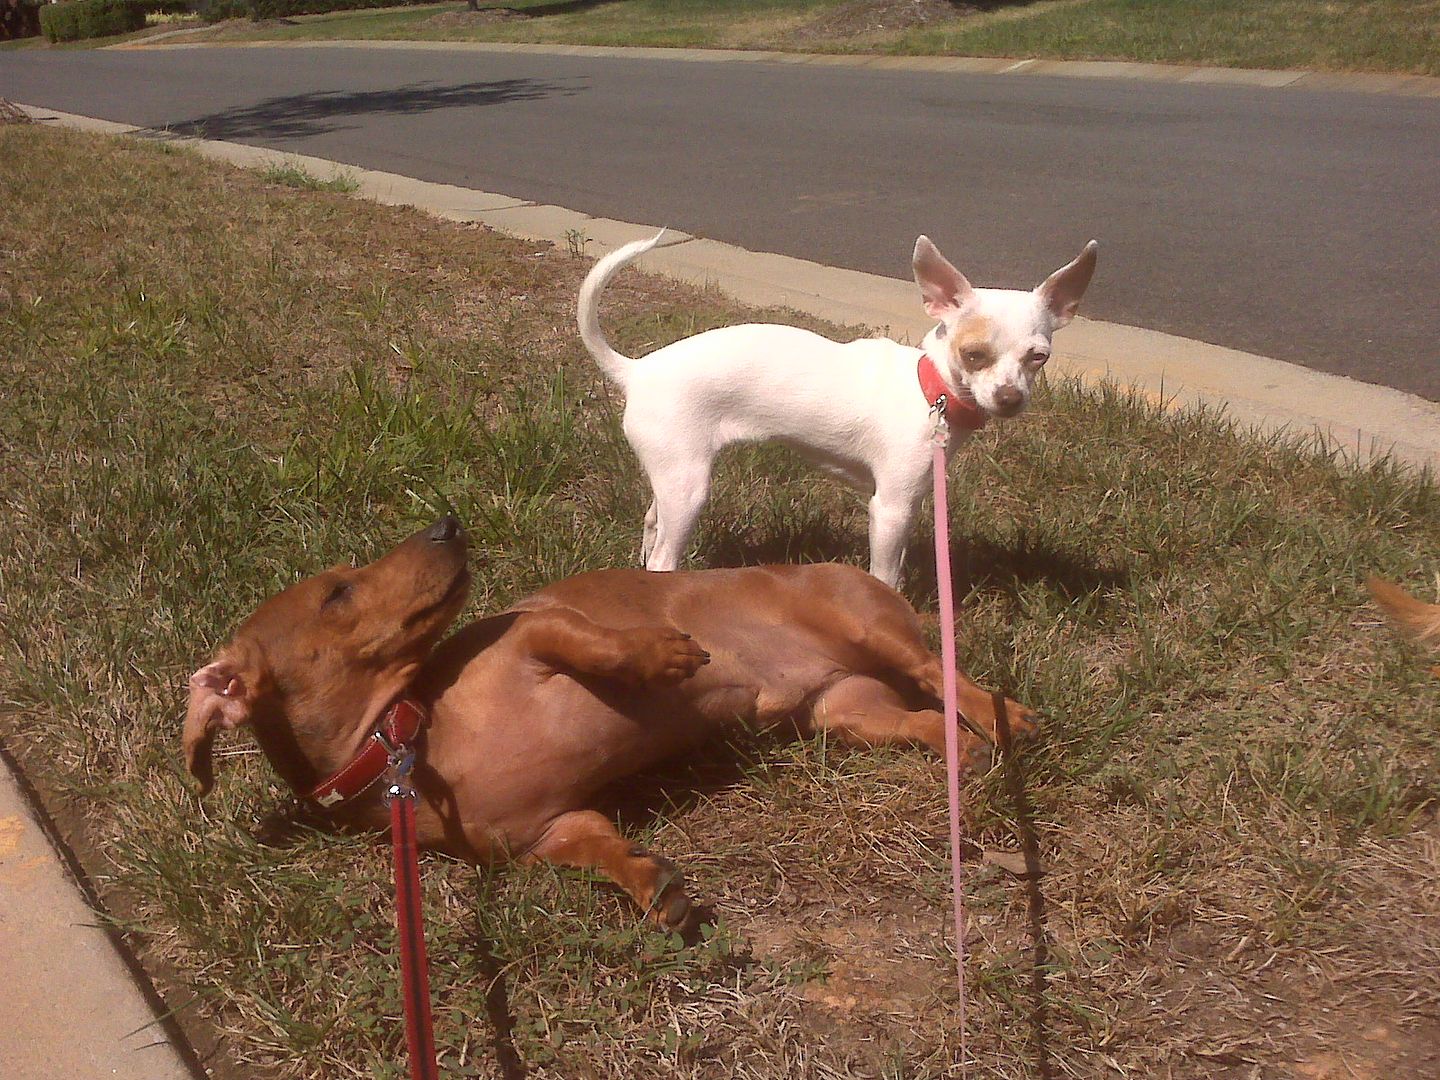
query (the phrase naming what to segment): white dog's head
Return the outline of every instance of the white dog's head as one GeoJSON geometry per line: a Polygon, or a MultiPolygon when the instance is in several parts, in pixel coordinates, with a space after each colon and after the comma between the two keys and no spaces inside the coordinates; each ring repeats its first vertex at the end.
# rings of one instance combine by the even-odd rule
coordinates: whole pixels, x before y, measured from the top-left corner
{"type": "Polygon", "coordinates": [[[952,387],[966,386],[982,409],[996,417],[1014,417],[1028,406],[1035,375],[1050,357],[1052,333],[1072,320],[1095,269],[1098,246],[1092,239],[1073,261],[1053,273],[1033,291],[974,288],[923,234],[917,239],[912,259],[915,279],[920,288],[927,314],[941,321],[923,340],[922,347],[952,387]]]}

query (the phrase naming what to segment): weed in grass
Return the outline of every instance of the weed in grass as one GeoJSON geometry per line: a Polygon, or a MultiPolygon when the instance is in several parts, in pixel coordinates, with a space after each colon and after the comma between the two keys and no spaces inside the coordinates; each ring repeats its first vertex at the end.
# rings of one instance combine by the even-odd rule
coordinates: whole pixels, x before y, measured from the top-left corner
{"type": "MultiPolygon", "coordinates": [[[[283,794],[251,743],[227,743],[220,788],[200,807],[176,751],[184,677],[259,598],[326,564],[369,557],[445,510],[465,518],[477,546],[474,611],[497,609],[555,576],[634,561],[647,492],[618,426],[617,405],[569,330],[583,261],[391,208],[315,195],[147,144],[118,144],[24,125],[0,129],[0,175],[15,210],[0,225],[0,583],[0,730],[51,798],[81,797],[84,850],[152,961],[167,963],[179,1002],[221,1032],[232,1076],[393,1076],[402,1055],[386,853],[370,839],[296,830],[290,847],[262,846],[251,833],[283,794]]],[[[1440,1003],[1437,683],[1366,605],[1363,572],[1413,579],[1440,545],[1440,500],[1432,479],[1385,462],[1359,468],[1293,439],[1254,439],[1214,412],[1172,412],[1122,392],[1053,381],[1024,420],[971,441],[960,464],[970,496],[952,507],[964,661],[974,677],[1040,708],[1044,736],[1022,761],[1026,815],[1002,772],[966,787],[971,842],[1014,851],[1027,819],[1049,870],[1030,891],[977,864],[970,873],[972,1070],[1006,1078],[1034,1075],[1041,1045],[1057,1074],[1215,1076],[1215,1054],[1239,1053],[1275,1074],[1352,1042],[1353,1027],[1381,1008],[1419,1039],[1440,1003]]],[[[680,863],[720,928],[697,949],[676,949],[601,882],[551,870],[480,871],[436,856],[423,860],[438,1035],[449,1074],[613,1077],[948,1076],[959,1052],[946,912],[943,771],[917,754],[744,739],[664,775],[625,809],[627,830],[680,863]]],[[[726,456],[694,555],[701,564],[864,556],[865,506],[784,451],[761,447],[726,456]]],[[[637,278],[617,283],[607,317],[616,344],[636,353],[718,323],[757,317],[716,297],[637,278]]],[[[933,588],[916,555],[907,593],[933,625],[933,588]]]]}
{"type": "Polygon", "coordinates": [[[590,241],[583,230],[578,228],[566,229],[563,235],[568,253],[574,258],[583,258],[586,247],[590,241]]]}
{"type": "Polygon", "coordinates": [[[305,190],[324,191],[351,194],[359,190],[359,181],[349,172],[338,170],[328,179],[318,178],[300,166],[288,163],[276,162],[261,167],[258,171],[262,179],[268,183],[305,190]]]}

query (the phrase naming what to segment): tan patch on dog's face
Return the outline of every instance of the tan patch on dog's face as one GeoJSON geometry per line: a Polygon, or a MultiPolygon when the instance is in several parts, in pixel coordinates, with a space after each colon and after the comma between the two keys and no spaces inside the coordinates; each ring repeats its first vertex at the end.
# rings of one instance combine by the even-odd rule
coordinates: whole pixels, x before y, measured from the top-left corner
{"type": "Polygon", "coordinates": [[[950,337],[952,354],[966,372],[976,373],[993,366],[998,358],[994,344],[995,330],[993,322],[983,315],[973,315],[963,320],[953,330],[950,337]]]}

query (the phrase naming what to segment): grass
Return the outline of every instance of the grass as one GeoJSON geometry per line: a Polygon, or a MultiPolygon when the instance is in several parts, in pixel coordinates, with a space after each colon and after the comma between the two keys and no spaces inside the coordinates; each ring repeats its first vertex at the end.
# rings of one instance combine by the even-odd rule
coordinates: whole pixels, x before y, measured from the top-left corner
{"type": "Polygon", "coordinates": [[[257,170],[262,179],[268,183],[305,190],[324,191],[346,194],[350,194],[359,190],[359,182],[351,172],[340,170],[328,179],[316,177],[300,166],[276,161],[257,170]]]}
{"type": "Polygon", "coordinates": [[[470,14],[459,4],[329,14],[261,25],[231,24],[214,32],[224,38],[278,40],[367,39],[451,40],[874,53],[1129,60],[1255,68],[1288,68],[1440,74],[1440,0],[1045,0],[949,4],[941,0],[732,0],[722,4],[701,0],[628,0],[624,3],[553,4],[542,0],[516,0],[507,4],[484,4],[482,14],[470,14]]]}
{"type": "MultiPolygon", "coordinates": [[[[446,509],[465,519],[476,546],[474,611],[491,610],[559,575],[633,561],[645,495],[609,393],[574,339],[570,310],[585,260],[328,191],[289,189],[197,158],[173,142],[114,142],[27,125],[0,128],[0,175],[11,207],[0,228],[0,734],[70,825],[115,910],[230,1077],[397,1077],[402,1054],[386,850],[369,839],[301,832],[288,847],[257,843],[255,820],[274,809],[282,790],[247,740],[227,742],[221,787],[201,806],[177,753],[184,679],[258,600],[304,572],[377,552],[446,509]]],[[[1426,592],[1440,537],[1440,495],[1431,479],[1385,462],[1355,468],[1303,443],[1247,437],[1215,413],[1171,412],[1120,392],[1053,384],[1027,417],[983,434],[962,453],[952,522],[964,605],[961,656],[972,675],[1041,709],[1046,732],[1022,767],[968,786],[969,832],[979,844],[1012,849],[1033,833],[1050,871],[1029,889],[976,864],[970,876],[970,1047],[976,1076],[1149,1076],[1422,1075],[1404,1070],[1440,1039],[1440,686],[1369,608],[1358,582],[1373,570],[1426,592]]],[[[614,891],[588,877],[545,869],[486,872],[433,856],[423,860],[438,1038],[449,1077],[937,1077],[953,1075],[959,1043],[945,900],[946,819],[940,767],[916,754],[744,742],[654,780],[628,810],[629,829],[675,859],[721,918],[716,933],[691,950],[647,929],[614,891]]],[[[698,565],[863,556],[864,505],[778,450],[736,453],[724,466],[695,551],[698,565]]],[[[708,325],[753,316],[714,295],[628,275],[613,288],[606,316],[619,347],[639,351],[708,325]]],[[[908,594],[933,619],[931,576],[915,568],[908,594]]]]}

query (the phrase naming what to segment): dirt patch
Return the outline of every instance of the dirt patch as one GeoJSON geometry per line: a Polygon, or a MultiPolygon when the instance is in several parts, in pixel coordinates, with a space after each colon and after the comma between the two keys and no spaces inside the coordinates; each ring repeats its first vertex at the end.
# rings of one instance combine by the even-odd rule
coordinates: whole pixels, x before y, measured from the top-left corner
{"type": "Polygon", "coordinates": [[[1300,1080],[1396,1080],[1420,1080],[1440,1075],[1440,1022],[1433,1022],[1402,1028],[1391,1020],[1373,1020],[1356,1026],[1357,1034],[1347,1039],[1344,1047],[1319,1053],[1296,1064],[1295,1073],[1300,1080]]]}
{"type": "Polygon", "coordinates": [[[831,10],[796,29],[791,36],[794,41],[803,42],[857,37],[873,33],[905,30],[980,12],[990,5],[942,0],[858,0],[831,10]]]}
{"type": "Polygon", "coordinates": [[[535,16],[515,8],[485,8],[474,11],[470,10],[448,11],[433,16],[417,24],[421,29],[461,29],[510,22],[530,20],[535,16]]]}

